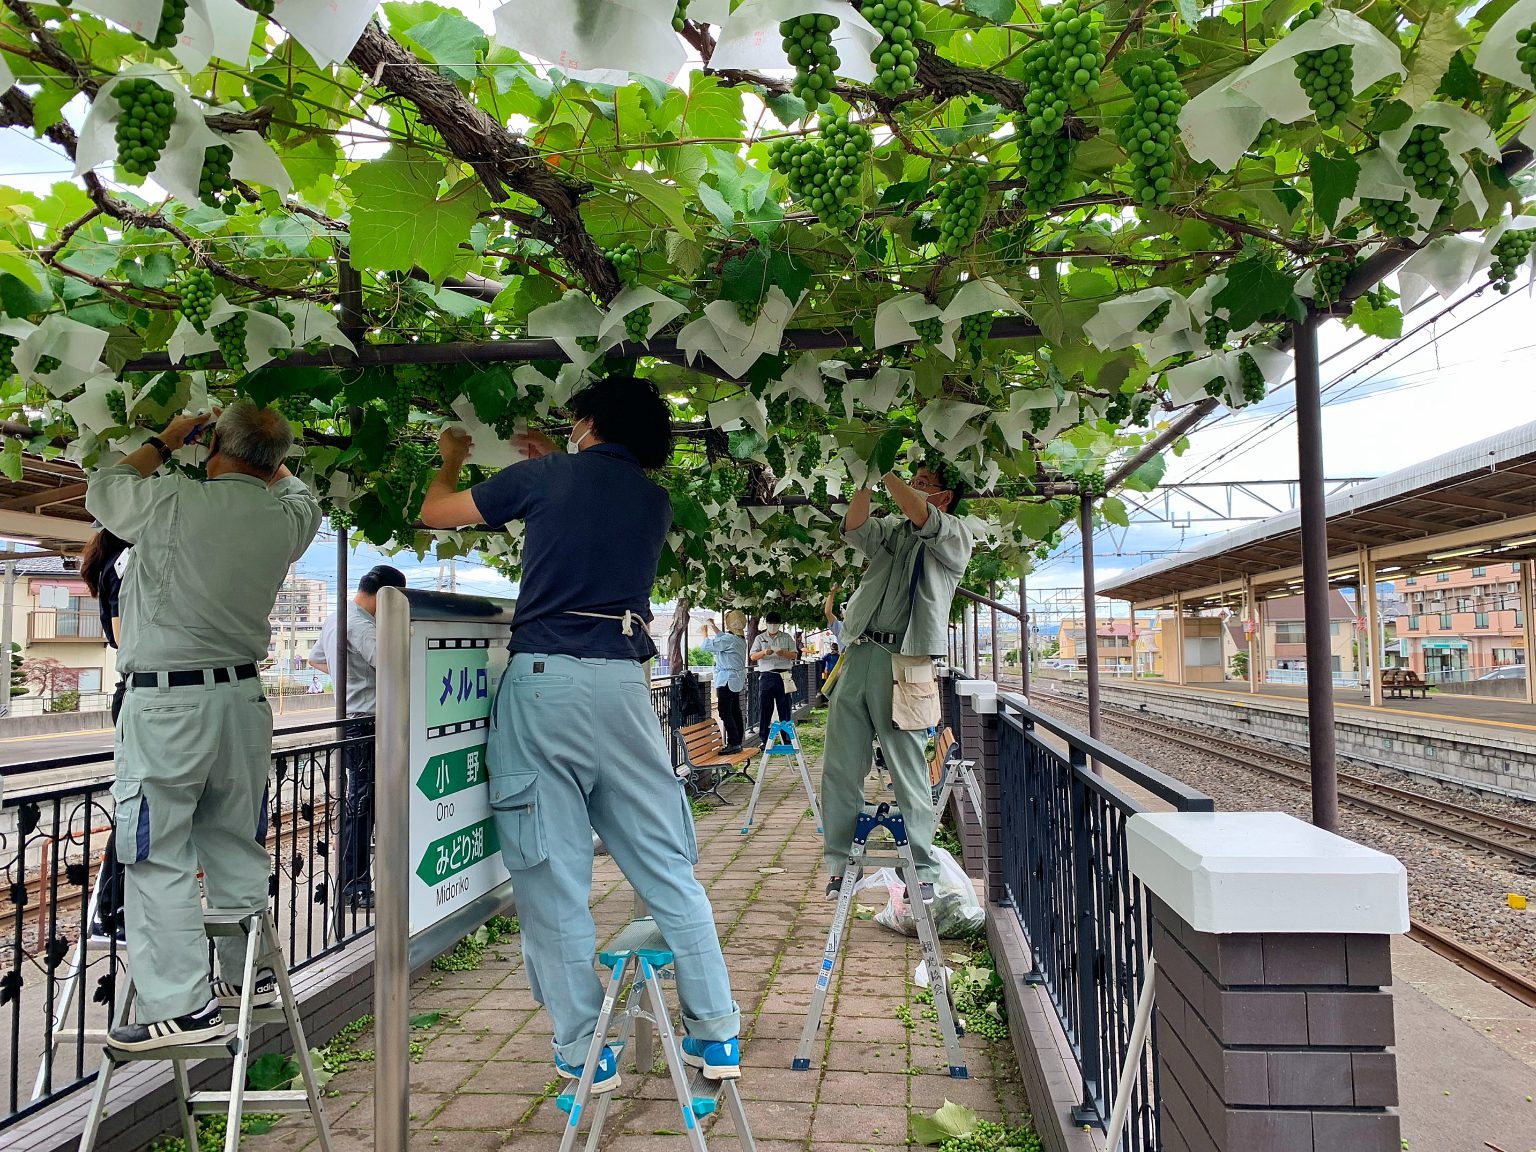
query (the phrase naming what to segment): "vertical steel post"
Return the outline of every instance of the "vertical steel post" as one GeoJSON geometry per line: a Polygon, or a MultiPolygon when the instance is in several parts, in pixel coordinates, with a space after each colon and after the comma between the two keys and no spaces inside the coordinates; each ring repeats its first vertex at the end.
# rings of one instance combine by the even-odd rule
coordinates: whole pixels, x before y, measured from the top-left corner
{"type": "Polygon", "coordinates": [[[1312,317],[1293,325],[1301,540],[1313,824],[1330,831],[1337,830],[1338,810],[1335,716],[1331,663],[1329,567],[1320,388],[1316,320],[1312,317]]]}
{"type": "Polygon", "coordinates": [[[980,675],[979,605],[972,602],[971,607],[971,661],[970,674],[972,678],[979,679],[980,675]]]}
{"type": "Polygon", "coordinates": [[[1244,580],[1244,609],[1243,632],[1247,647],[1247,668],[1248,690],[1250,694],[1257,694],[1259,681],[1257,672],[1258,660],[1258,648],[1257,641],[1259,630],[1257,622],[1257,603],[1252,576],[1246,576],[1244,580]]]}
{"type": "Polygon", "coordinates": [[[339,723],[347,717],[348,642],[349,532],[343,529],[337,529],[337,581],[335,603],[337,618],[336,632],[337,640],[335,667],[330,668],[335,696],[335,718],[339,723]]]}
{"type": "MultiPolygon", "coordinates": [[[[1097,641],[1093,539],[1093,515],[1091,499],[1085,491],[1080,495],[1079,526],[1082,543],[1082,575],[1084,595],[1085,648],[1087,655],[1087,686],[1089,717],[1089,735],[1097,741],[1101,735],[1099,654],[1097,641]]],[[[1096,774],[1102,770],[1095,761],[1092,766],[1096,774]]]]}
{"type": "Polygon", "coordinates": [[[1369,704],[1379,708],[1383,702],[1383,674],[1385,667],[1385,644],[1381,633],[1379,601],[1377,591],[1377,566],[1372,549],[1363,547],[1359,550],[1365,633],[1361,646],[1362,653],[1368,652],[1369,686],[1369,704]]]}
{"type": "Polygon", "coordinates": [[[1536,664],[1536,621],[1531,610],[1536,603],[1533,593],[1536,582],[1532,578],[1532,560],[1527,559],[1519,562],[1519,608],[1524,651],[1525,681],[1525,696],[1527,704],[1536,704],[1536,680],[1533,680],[1532,671],[1536,664]]]}
{"type": "Polygon", "coordinates": [[[1018,579],[1020,635],[1021,691],[1027,697],[1030,691],[1031,631],[1030,616],[1027,609],[1026,586],[1025,577],[1021,574],[1018,579]]]}
{"type": "Polygon", "coordinates": [[[408,1152],[410,1092],[409,942],[410,636],[410,605],[399,589],[380,589],[377,638],[378,668],[388,673],[379,677],[376,734],[376,907],[374,991],[376,1041],[374,1119],[376,1152],[408,1152]]]}
{"type": "Polygon", "coordinates": [[[1072,775],[1070,788],[1074,914],[1077,922],[1076,993],[1078,1000],[1078,1032],[1082,1101],[1072,1113],[1072,1120],[1079,1125],[1097,1125],[1100,1121],[1098,1101],[1101,1092],[1100,1021],[1098,1000],[1100,968],[1100,926],[1095,909],[1095,853],[1098,849],[1090,822],[1090,809],[1094,802],[1085,774],[1091,767],[1095,774],[1099,771],[1079,748],[1072,747],[1069,751],[1072,775]]]}
{"type": "MultiPolygon", "coordinates": [[[[991,634],[990,641],[992,679],[995,684],[998,677],[998,648],[999,644],[998,631],[998,613],[994,604],[990,609],[990,624],[991,634]]],[[[989,582],[989,597],[995,601],[997,596],[997,587],[996,582],[989,582]]]]}

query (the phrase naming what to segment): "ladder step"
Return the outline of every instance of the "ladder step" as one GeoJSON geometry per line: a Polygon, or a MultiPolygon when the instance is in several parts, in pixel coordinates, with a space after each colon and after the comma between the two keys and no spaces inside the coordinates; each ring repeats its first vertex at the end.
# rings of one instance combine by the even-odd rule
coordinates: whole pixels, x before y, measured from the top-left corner
{"type": "MultiPolygon", "coordinates": [[[[281,1113],[308,1113],[310,1109],[307,1095],[304,1091],[274,1090],[248,1090],[243,1095],[242,1113],[254,1111],[281,1113]]],[[[190,1110],[195,1114],[227,1114],[232,1096],[231,1092],[199,1091],[189,1097],[190,1110]]]]}
{"type": "MultiPolygon", "coordinates": [[[[618,957],[625,953],[643,950],[659,951],[667,949],[666,943],[659,928],[652,917],[644,917],[631,920],[603,950],[603,956],[611,955],[618,957]]],[[[611,962],[605,959],[604,963],[611,967],[611,962]]]]}
{"type": "Polygon", "coordinates": [[[145,1061],[159,1061],[181,1059],[232,1059],[240,1050],[240,1038],[232,1033],[223,1039],[163,1047],[139,1051],[127,1051],[111,1047],[109,1042],[103,1042],[104,1050],[115,1064],[145,1061]]]}
{"type": "Polygon", "coordinates": [[[261,917],[259,913],[248,913],[207,910],[204,915],[205,934],[211,937],[242,936],[247,934],[247,921],[252,922],[253,927],[259,924],[261,917]]]}

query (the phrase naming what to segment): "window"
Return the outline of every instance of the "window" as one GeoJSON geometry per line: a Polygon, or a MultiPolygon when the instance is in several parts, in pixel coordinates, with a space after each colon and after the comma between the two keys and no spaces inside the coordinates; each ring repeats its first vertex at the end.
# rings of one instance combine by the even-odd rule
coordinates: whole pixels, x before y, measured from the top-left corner
{"type": "Polygon", "coordinates": [[[1417,578],[1413,577],[1408,577],[1405,581],[1405,585],[1409,587],[1417,586],[1417,578]]]}
{"type": "Polygon", "coordinates": [[[1511,565],[1511,572],[1515,574],[1519,574],[1521,570],[1521,562],[1513,562],[1511,565]]]}
{"type": "Polygon", "coordinates": [[[1417,615],[1410,615],[1408,618],[1408,629],[1412,631],[1417,631],[1420,627],[1420,617],[1417,615]]]}
{"type": "Polygon", "coordinates": [[[1489,614],[1485,612],[1479,612],[1474,614],[1474,627],[1478,629],[1485,629],[1489,627],[1489,614]]]}
{"type": "Polygon", "coordinates": [[[102,668],[85,668],[75,670],[78,674],[78,691],[82,694],[100,693],[102,689],[102,668]]]}
{"type": "Polygon", "coordinates": [[[1487,571],[1486,567],[1480,566],[1472,568],[1472,576],[1475,578],[1485,576],[1487,571]]]}
{"type": "Polygon", "coordinates": [[[1336,637],[1340,635],[1341,624],[1338,620],[1330,621],[1329,630],[1331,636],[1336,637]]]}
{"type": "Polygon", "coordinates": [[[1440,572],[1442,573],[1437,573],[1435,578],[1437,583],[1449,582],[1450,577],[1450,573],[1446,572],[1440,572]]]}
{"type": "Polygon", "coordinates": [[[1305,627],[1303,621],[1281,621],[1275,623],[1275,642],[1279,644],[1300,644],[1305,642],[1305,627]]]}
{"type": "Polygon", "coordinates": [[[1331,657],[1332,672],[1337,676],[1342,672],[1341,658],[1336,655],[1331,657]]]}
{"type": "Polygon", "coordinates": [[[1465,613],[1473,611],[1473,602],[1471,598],[1465,597],[1457,597],[1455,612],[1465,613]]]}
{"type": "Polygon", "coordinates": [[[1439,617],[1439,628],[1442,630],[1450,630],[1452,627],[1452,619],[1450,614],[1441,614],[1439,617]]]}

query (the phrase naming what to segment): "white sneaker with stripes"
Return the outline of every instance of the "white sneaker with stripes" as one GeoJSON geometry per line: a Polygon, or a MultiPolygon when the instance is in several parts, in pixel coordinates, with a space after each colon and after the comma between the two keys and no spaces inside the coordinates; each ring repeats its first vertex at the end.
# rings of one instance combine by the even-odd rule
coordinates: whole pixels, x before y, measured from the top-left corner
{"type": "Polygon", "coordinates": [[[202,1010],[167,1020],[144,1023],[140,1022],[113,1027],[108,1034],[112,1048],[128,1051],[143,1051],[196,1043],[221,1038],[226,1032],[218,1001],[211,999],[202,1010]]]}

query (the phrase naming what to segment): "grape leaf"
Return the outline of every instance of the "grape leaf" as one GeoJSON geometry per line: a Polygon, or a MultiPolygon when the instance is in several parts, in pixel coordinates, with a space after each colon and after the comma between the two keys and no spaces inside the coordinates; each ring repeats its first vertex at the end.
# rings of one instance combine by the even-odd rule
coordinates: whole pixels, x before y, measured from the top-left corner
{"type": "Polygon", "coordinates": [[[1225,286],[1212,299],[1213,310],[1226,310],[1232,328],[1238,330],[1245,328],[1266,317],[1283,315],[1297,320],[1301,319],[1301,310],[1294,294],[1295,279],[1270,263],[1265,256],[1255,253],[1236,262],[1229,269],[1225,286]]]}
{"type": "Polygon", "coordinates": [[[1465,51],[1459,51],[1453,55],[1439,86],[1437,94],[1453,101],[1482,99],[1482,85],[1465,51]]]}
{"type": "Polygon", "coordinates": [[[428,59],[437,64],[440,70],[465,83],[473,83],[477,75],[479,62],[489,47],[489,41],[478,25],[458,13],[445,13],[432,20],[419,24],[400,34],[400,38],[416,45],[428,59]]]}
{"type": "Polygon", "coordinates": [[[1375,135],[1389,132],[1406,124],[1413,113],[1413,108],[1401,100],[1394,99],[1383,104],[1366,127],[1366,132],[1375,135]]]}
{"type": "Polygon", "coordinates": [[[1345,324],[1358,329],[1366,334],[1386,339],[1397,339],[1401,337],[1404,319],[1398,306],[1391,304],[1376,306],[1368,296],[1360,296],[1354,303],[1351,313],[1345,320],[1345,324]]]}
{"type": "Polygon", "coordinates": [[[22,480],[23,470],[22,453],[23,443],[20,439],[8,437],[5,441],[3,449],[0,449],[0,470],[12,483],[18,483],[22,480]]]}
{"type": "Polygon", "coordinates": [[[1472,34],[1463,28],[1453,7],[1430,12],[1424,20],[1408,63],[1408,75],[1394,98],[1415,108],[1430,98],[1439,87],[1453,56],[1472,40],[1472,34]]]}
{"type": "Polygon", "coordinates": [[[748,252],[739,254],[726,261],[720,272],[720,298],[742,304],[754,304],[761,300],[768,284],[767,275],[768,261],[762,248],[755,248],[748,252]]]}
{"type": "Polygon", "coordinates": [[[1331,228],[1335,225],[1340,204],[1343,200],[1353,195],[1357,186],[1360,170],[1358,162],[1348,157],[1340,159],[1332,158],[1317,152],[1309,154],[1309,173],[1312,185],[1314,206],[1320,218],[1331,228]]]}
{"type": "Polygon", "coordinates": [[[710,524],[708,515],[698,501],[692,497],[684,494],[673,494],[672,501],[674,526],[694,535],[707,535],[710,524]]]}
{"type": "Polygon", "coordinates": [[[1124,487],[1135,491],[1152,492],[1161,481],[1166,471],[1166,458],[1159,452],[1137,469],[1124,481],[1124,487]]]}
{"type": "Polygon", "coordinates": [[[1014,0],[964,0],[963,6],[968,12],[992,23],[999,24],[1006,22],[1012,15],[1014,8],[1014,0]]]}
{"type": "Polygon", "coordinates": [[[1100,510],[1107,522],[1122,527],[1128,527],[1130,522],[1128,512],[1123,501],[1114,497],[1104,497],[1099,504],[1100,510]]]}
{"type": "Polygon", "coordinates": [[[469,399],[479,420],[488,425],[495,425],[506,413],[510,398],[517,392],[506,366],[494,366],[477,372],[462,384],[463,394],[469,399]]]}
{"type": "Polygon", "coordinates": [[[796,301],[809,285],[814,271],[807,265],[797,262],[789,251],[774,250],[767,259],[766,272],[768,284],[778,286],[788,299],[792,302],[796,301]]]}
{"type": "Polygon", "coordinates": [[[891,471],[908,434],[903,428],[892,428],[883,433],[877,442],[871,462],[873,469],[882,476],[891,471]]]}
{"type": "Polygon", "coordinates": [[[1015,527],[1029,539],[1042,540],[1051,534],[1061,523],[1060,511],[1051,503],[1031,503],[1019,504],[1014,516],[1015,527]]]}
{"type": "Polygon", "coordinates": [[[911,1128],[914,1139],[923,1144],[938,1145],[949,1139],[966,1136],[974,1132],[979,1122],[979,1117],[973,1110],[946,1100],[943,1104],[931,1117],[916,1113],[911,1116],[911,1128]]]}
{"type": "Polygon", "coordinates": [[[247,1071],[246,1083],[249,1090],[264,1091],[284,1089],[298,1076],[300,1070],[297,1062],[285,1054],[268,1052],[252,1061],[247,1071]]]}
{"type": "Polygon", "coordinates": [[[483,185],[476,179],[464,180],[442,195],[437,187],[444,172],[441,163],[419,150],[398,147],[379,160],[366,162],[344,179],[355,198],[351,224],[351,254],[360,267],[405,272],[418,265],[436,280],[448,270],[460,243],[465,241],[480,212],[490,206],[483,185]]]}

